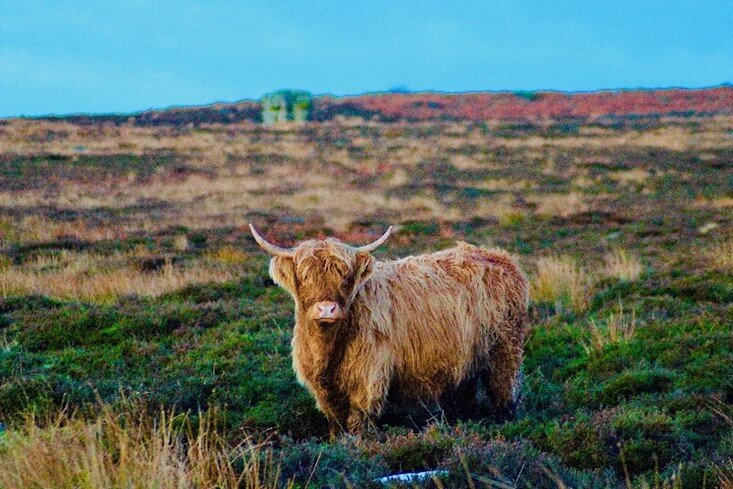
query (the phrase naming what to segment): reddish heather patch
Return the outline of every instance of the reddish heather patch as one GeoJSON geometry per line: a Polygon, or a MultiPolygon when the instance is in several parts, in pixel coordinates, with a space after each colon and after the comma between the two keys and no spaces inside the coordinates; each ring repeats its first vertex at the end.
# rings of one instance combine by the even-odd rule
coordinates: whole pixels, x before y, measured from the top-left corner
{"type": "Polygon", "coordinates": [[[493,93],[443,94],[435,93],[393,94],[380,94],[338,98],[325,97],[316,100],[315,109],[316,118],[330,118],[338,114],[372,115],[380,119],[420,121],[445,119],[466,120],[510,120],[552,118],[582,118],[609,115],[615,116],[632,115],[662,115],[680,113],[709,114],[733,114],[733,87],[721,87],[712,89],[696,90],[672,89],[666,90],[608,91],[581,93],[565,93],[561,92],[493,93]]]}

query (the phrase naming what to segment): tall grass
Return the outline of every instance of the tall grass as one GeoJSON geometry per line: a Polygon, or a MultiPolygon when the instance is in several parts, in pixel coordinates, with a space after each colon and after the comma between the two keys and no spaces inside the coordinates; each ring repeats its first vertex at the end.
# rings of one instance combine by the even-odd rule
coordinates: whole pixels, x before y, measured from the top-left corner
{"type": "Polygon", "coordinates": [[[705,250],[704,254],[711,267],[718,270],[726,272],[733,272],[733,232],[725,239],[720,241],[714,245],[710,246],[705,250]]]}
{"type": "MultiPolygon", "coordinates": [[[[717,474],[719,486],[722,489],[733,489],[733,458],[728,458],[728,460],[717,467],[717,474]]],[[[729,428],[733,428],[733,409],[730,405],[719,400],[715,400],[708,406],[712,412],[714,414],[726,424],[729,428]]]]}
{"type": "Polygon", "coordinates": [[[587,307],[593,282],[589,273],[572,257],[559,255],[551,255],[538,258],[535,267],[535,272],[530,279],[530,294],[533,300],[538,303],[548,303],[554,305],[557,311],[567,310],[579,313],[587,307]]]}
{"type": "Polygon", "coordinates": [[[4,489],[141,489],[236,488],[259,489],[278,487],[279,472],[270,450],[247,439],[236,446],[230,446],[218,433],[212,416],[202,415],[195,425],[189,417],[163,412],[157,418],[131,412],[116,414],[107,407],[97,417],[89,422],[63,411],[48,423],[40,423],[37,418],[29,416],[20,428],[11,430],[0,440],[0,486],[4,489]]]}
{"type": "Polygon", "coordinates": [[[61,239],[73,239],[83,241],[97,241],[123,238],[127,233],[122,225],[114,223],[103,225],[93,225],[89,222],[79,218],[71,221],[58,221],[35,215],[28,215],[15,220],[5,216],[0,216],[0,245],[23,244],[54,241],[61,239]]]}
{"type": "Polygon", "coordinates": [[[624,312],[623,306],[620,302],[618,313],[610,313],[604,321],[598,323],[595,319],[590,319],[589,324],[589,328],[591,336],[589,342],[583,344],[584,350],[588,353],[599,350],[610,344],[630,339],[635,334],[637,323],[636,314],[633,310],[630,314],[624,312]]]}
{"type": "Polygon", "coordinates": [[[39,257],[33,262],[18,266],[11,266],[0,267],[0,297],[4,298],[12,295],[39,294],[62,299],[79,299],[100,302],[108,302],[125,295],[157,296],[195,283],[221,282],[230,280],[234,274],[223,265],[221,260],[201,260],[185,267],[176,266],[166,261],[158,271],[146,272],[128,261],[132,258],[123,254],[107,256],[84,253],[65,253],[58,257],[39,257]]]}
{"type": "Polygon", "coordinates": [[[612,277],[627,281],[634,281],[638,279],[642,272],[643,268],[642,264],[635,256],[620,248],[615,248],[604,256],[604,275],[608,277],[612,277]]]}
{"type": "Polygon", "coordinates": [[[724,468],[720,469],[719,481],[721,489],[733,489],[733,460],[728,462],[728,466],[724,468]]]}

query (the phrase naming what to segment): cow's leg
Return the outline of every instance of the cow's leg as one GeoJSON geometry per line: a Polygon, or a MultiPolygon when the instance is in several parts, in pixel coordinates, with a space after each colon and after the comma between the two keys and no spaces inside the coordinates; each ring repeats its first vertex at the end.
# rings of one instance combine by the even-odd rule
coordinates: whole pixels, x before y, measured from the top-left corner
{"type": "Polygon", "coordinates": [[[367,376],[362,381],[362,385],[360,389],[355,389],[355,394],[351,401],[350,411],[347,422],[347,428],[350,433],[361,433],[366,429],[374,427],[374,423],[381,413],[386,402],[391,381],[391,368],[387,361],[374,363],[373,367],[366,372],[367,376]]]}
{"type": "Polygon", "coordinates": [[[349,433],[355,434],[359,434],[364,431],[368,424],[369,417],[366,413],[358,409],[352,409],[347,421],[347,428],[349,433]]]}
{"type": "Polygon", "coordinates": [[[329,432],[329,437],[332,442],[337,438],[339,434],[343,432],[343,428],[341,424],[335,418],[331,417],[327,417],[329,432]]]}
{"type": "Polygon", "coordinates": [[[371,395],[363,395],[357,398],[349,398],[348,394],[341,390],[319,392],[317,396],[319,408],[327,417],[330,435],[332,439],[344,432],[356,434],[363,432],[380,413],[385,402],[386,396],[386,387],[382,387],[380,382],[362,391],[371,395]]]}
{"type": "Polygon", "coordinates": [[[486,387],[487,393],[491,400],[497,419],[505,419],[514,415],[516,408],[516,400],[518,376],[523,357],[523,338],[513,337],[500,339],[492,348],[489,355],[490,366],[484,371],[482,376],[486,387]]]}
{"type": "Polygon", "coordinates": [[[325,388],[321,385],[315,385],[310,389],[315,398],[317,408],[324,414],[327,419],[329,429],[329,433],[332,439],[347,429],[347,423],[350,412],[348,400],[345,394],[338,389],[333,389],[325,388]]]}

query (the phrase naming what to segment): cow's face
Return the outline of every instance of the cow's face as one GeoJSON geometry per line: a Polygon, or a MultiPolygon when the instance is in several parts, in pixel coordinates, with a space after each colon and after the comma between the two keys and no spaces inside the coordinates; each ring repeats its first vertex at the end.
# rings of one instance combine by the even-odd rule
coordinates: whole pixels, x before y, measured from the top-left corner
{"type": "Polygon", "coordinates": [[[274,255],[270,264],[270,275],[275,282],[290,292],[297,304],[299,314],[303,314],[307,320],[313,321],[323,324],[335,323],[346,317],[352,302],[359,289],[372,273],[374,260],[370,252],[386,240],[391,230],[373,244],[358,248],[352,247],[332,238],[316,241],[307,241],[291,249],[280,248],[267,242],[252,228],[253,235],[262,248],[274,255]]]}
{"type": "Polygon", "coordinates": [[[373,263],[372,255],[367,252],[355,252],[346,245],[335,240],[328,239],[324,241],[309,241],[298,246],[293,257],[275,257],[271,260],[270,274],[274,281],[289,291],[297,302],[307,319],[325,323],[336,322],[345,316],[359,287],[371,275],[373,263]]]}

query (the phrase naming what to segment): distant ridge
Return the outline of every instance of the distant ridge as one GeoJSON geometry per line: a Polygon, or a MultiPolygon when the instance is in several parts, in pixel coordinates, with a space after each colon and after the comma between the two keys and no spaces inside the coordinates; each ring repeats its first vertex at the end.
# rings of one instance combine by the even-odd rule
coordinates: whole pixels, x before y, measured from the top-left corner
{"type": "MultiPolygon", "coordinates": [[[[433,92],[401,93],[377,93],[343,97],[321,96],[314,98],[311,119],[315,121],[328,121],[340,116],[370,119],[387,122],[403,121],[483,121],[490,120],[513,121],[532,121],[546,119],[586,119],[606,116],[617,117],[642,116],[708,116],[720,114],[733,115],[733,86],[724,85],[719,87],[702,89],[607,90],[594,92],[565,92],[543,91],[447,93],[433,92]]],[[[221,124],[247,122],[261,123],[261,104],[257,101],[246,100],[237,102],[153,110],[132,114],[47,116],[34,119],[61,120],[77,124],[93,124],[100,123],[131,124],[140,126],[221,124]]]]}

